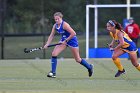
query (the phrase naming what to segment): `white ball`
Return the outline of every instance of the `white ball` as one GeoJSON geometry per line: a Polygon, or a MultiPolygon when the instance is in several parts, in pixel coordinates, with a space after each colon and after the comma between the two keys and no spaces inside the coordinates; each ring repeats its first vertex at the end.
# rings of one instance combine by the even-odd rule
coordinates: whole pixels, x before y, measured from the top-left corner
{"type": "Polygon", "coordinates": [[[53,73],[49,73],[49,76],[53,76],[53,73]]]}

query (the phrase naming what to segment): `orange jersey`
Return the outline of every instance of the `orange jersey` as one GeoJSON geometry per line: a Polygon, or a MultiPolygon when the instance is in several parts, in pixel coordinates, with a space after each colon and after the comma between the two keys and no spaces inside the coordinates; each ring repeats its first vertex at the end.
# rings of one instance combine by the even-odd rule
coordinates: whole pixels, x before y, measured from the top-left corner
{"type": "MultiPolygon", "coordinates": [[[[127,34],[123,31],[121,31],[125,34],[123,34],[124,44],[123,43],[122,48],[126,48],[129,47],[132,42],[133,42],[127,34]]],[[[110,34],[110,35],[119,45],[119,41],[120,43],[118,36],[118,32],[121,30],[116,29],[116,33],[114,35],[111,31],[110,34]]]]}

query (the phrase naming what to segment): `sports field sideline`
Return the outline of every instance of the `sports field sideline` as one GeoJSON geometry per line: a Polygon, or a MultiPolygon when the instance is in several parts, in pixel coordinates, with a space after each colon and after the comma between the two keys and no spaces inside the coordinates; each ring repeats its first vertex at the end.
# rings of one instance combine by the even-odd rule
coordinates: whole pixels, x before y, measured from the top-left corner
{"type": "Polygon", "coordinates": [[[130,61],[126,59],[121,59],[123,65],[127,73],[119,78],[115,78],[114,76],[117,71],[117,70],[111,59],[89,59],[88,62],[94,64],[94,70],[95,70],[94,74],[90,79],[88,76],[87,70],[77,63],[72,59],[59,59],[58,62],[59,60],[57,71],[57,78],[51,79],[53,78],[47,78],[46,76],[47,74],[50,70],[50,63],[48,59],[45,60],[39,59],[26,60],[28,59],[24,60],[0,60],[0,93],[139,93],[140,91],[140,73],[132,66],[130,61]]]}

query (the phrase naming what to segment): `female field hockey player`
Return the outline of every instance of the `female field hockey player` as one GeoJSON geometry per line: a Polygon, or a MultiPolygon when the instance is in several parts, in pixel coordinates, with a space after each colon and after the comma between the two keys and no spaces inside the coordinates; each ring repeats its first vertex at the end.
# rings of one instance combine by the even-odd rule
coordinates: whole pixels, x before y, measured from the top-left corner
{"type": "Polygon", "coordinates": [[[67,45],[70,48],[73,55],[76,61],[77,62],[79,63],[88,69],[89,78],[90,76],[91,78],[93,71],[93,65],[92,65],[88,63],[83,59],[80,57],[78,45],[78,41],[76,36],[76,32],[72,29],[70,25],[62,19],[63,17],[62,13],[60,12],[56,12],[54,15],[54,19],[56,23],[54,25],[51,32],[50,36],[49,36],[47,41],[44,47],[46,49],[48,48],[46,47],[50,44],[54,37],[55,32],[59,33],[62,36],[59,42],[63,44],[59,45],[55,46],[55,47],[52,53],[51,64],[51,70],[48,74],[47,77],[55,78],[56,76],[57,59],[57,57],[65,48],[66,50],[67,45]]]}
{"type": "Polygon", "coordinates": [[[123,31],[121,26],[120,23],[119,23],[114,20],[109,20],[107,23],[107,29],[110,33],[110,35],[113,39],[111,43],[109,45],[110,50],[113,50],[113,54],[112,57],[113,61],[117,67],[118,68],[118,72],[115,75],[115,77],[119,77],[120,75],[125,73],[125,69],[123,67],[120,62],[120,59],[118,57],[123,54],[127,52],[129,54],[131,61],[134,67],[135,66],[140,72],[140,64],[138,63],[136,51],[137,53],[138,49],[137,49],[135,44],[124,31],[123,31]],[[117,45],[115,47],[115,43],[116,41],[117,45]]]}

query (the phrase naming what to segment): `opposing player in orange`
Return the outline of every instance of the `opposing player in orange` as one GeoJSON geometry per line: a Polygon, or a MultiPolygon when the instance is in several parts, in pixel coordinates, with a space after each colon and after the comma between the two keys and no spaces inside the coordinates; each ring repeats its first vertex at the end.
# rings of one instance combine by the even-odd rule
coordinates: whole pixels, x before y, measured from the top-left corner
{"type": "Polygon", "coordinates": [[[109,20],[106,25],[108,31],[109,31],[111,38],[112,36],[112,41],[109,45],[110,50],[114,51],[113,52],[112,57],[113,61],[117,67],[118,68],[118,72],[115,75],[115,77],[119,77],[120,75],[125,73],[125,69],[124,68],[120,62],[120,59],[118,57],[123,54],[127,52],[129,54],[131,61],[134,67],[135,66],[140,72],[140,64],[138,63],[136,51],[137,53],[138,49],[137,49],[135,44],[129,37],[122,29],[122,28],[121,24],[117,22],[114,20],[109,20]],[[117,43],[117,44],[115,47],[115,43],[117,43]]]}

